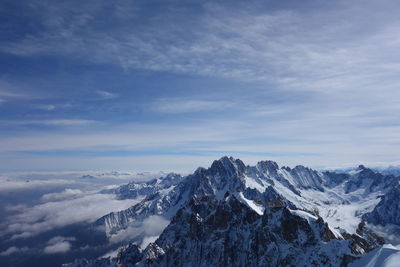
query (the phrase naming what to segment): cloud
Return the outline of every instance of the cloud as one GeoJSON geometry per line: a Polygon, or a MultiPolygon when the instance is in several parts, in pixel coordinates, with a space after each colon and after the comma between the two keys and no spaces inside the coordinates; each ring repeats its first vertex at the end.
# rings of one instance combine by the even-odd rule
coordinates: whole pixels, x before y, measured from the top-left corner
{"type": "Polygon", "coordinates": [[[10,247],[4,251],[0,252],[0,256],[8,256],[15,253],[24,252],[28,251],[29,249],[28,247],[24,247],[18,248],[20,247],[11,246],[13,247],[10,247]]]}
{"type": "Polygon", "coordinates": [[[166,220],[163,216],[154,215],[150,216],[141,222],[137,221],[132,223],[130,226],[117,232],[117,233],[110,236],[109,239],[111,243],[118,243],[124,241],[134,240],[134,239],[139,237],[143,237],[142,242],[140,243],[144,244],[158,238],[158,237],[169,223],[169,220],[166,220]]]}
{"type": "Polygon", "coordinates": [[[7,97],[11,98],[20,97],[24,97],[24,95],[14,93],[5,91],[4,90],[0,90],[0,97],[7,97]]]}
{"type": "Polygon", "coordinates": [[[36,107],[39,109],[47,111],[52,111],[56,109],[56,106],[51,104],[47,104],[49,105],[37,105],[36,107]]]}
{"type": "Polygon", "coordinates": [[[35,190],[39,188],[43,188],[47,187],[54,186],[66,185],[74,183],[74,181],[61,179],[43,180],[31,180],[19,181],[7,179],[5,181],[4,178],[0,181],[3,184],[0,188],[0,192],[12,192],[16,191],[35,190]]]}
{"type": "Polygon", "coordinates": [[[95,92],[102,97],[104,99],[110,99],[117,98],[118,96],[118,94],[113,93],[105,91],[99,90],[95,92]]]}
{"type": "Polygon", "coordinates": [[[3,124],[14,125],[39,125],[58,126],[83,126],[93,124],[97,122],[92,120],[74,119],[53,119],[51,120],[24,120],[6,121],[2,121],[3,124]]]}
{"type": "Polygon", "coordinates": [[[63,191],[59,193],[52,193],[44,194],[41,198],[41,200],[46,201],[57,201],[65,199],[75,198],[80,195],[84,194],[84,192],[78,189],[72,189],[68,188],[63,191]]]}
{"type": "MultiPolygon", "coordinates": [[[[280,4],[276,1],[268,2],[251,1],[245,4],[206,3],[184,6],[174,2],[160,12],[139,1],[134,3],[110,3],[106,1],[86,1],[76,12],[76,2],[51,4],[47,1],[34,1],[20,14],[36,14],[27,18],[44,29],[39,32],[21,34],[19,39],[6,39],[0,43],[0,50],[17,56],[45,55],[55,58],[78,58],[79,62],[122,68],[136,79],[137,70],[144,70],[149,79],[157,78],[164,72],[174,73],[172,80],[208,80],[210,84],[190,86],[190,82],[179,89],[163,88],[153,89],[158,98],[147,97],[140,105],[146,107],[140,115],[125,110],[123,100],[111,108],[122,112],[116,119],[91,131],[71,132],[28,132],[1,138],[0,151],[39,151],[43,154],[11,154],[1,156],[5,166],[32,168],[62,168],[94,166],[98,169],[110,165],[127,168],[134,164],[156,169],[163,168],[168,162],[175,165],[182,159],[186,166],[200,164],[220,155],[230,153],[253,160],[256,156],[270,155],[287,164],[334,165],[358,161],[374,162],[395,161],[399,143],[398,137],[400,105],[398,87],[400,83],[398,48],[400,41],[397,1],[386,0],[380,3],[355,1],[333,1],[323,4],[317,1],[307,1],[301,6],[280,4]],[[76,151],[57,160],[52,157],[57,150],[76,151]],[[149,120],[148,125],[128,125],[127,120],[149,120]],[[125,153],[107,153],[107,151],[125,151],[142,152],[142,156],[125,153]],[[92,158],[85,156],[75,159],[80,151],[91,151],[92,158]],[[184,159],[184,155],[202,155],[197,158],[184,159]],[[96,150],[102,156],[95,159],[96,150]],[[162,155],[167,152],[181,155],[162,155]],[[165,114],[161,123],[159,114],[165,114]],[[102,16],[106,9],[108,17],[102,16]]],[[[112,91],[94,91],[102,99],[116,97],[112,91]]],[[[77,125],[70,121],[54,120],[50,125],[77,125]]],[[[91,88],[114,88],[106,85],[98,86],[90,84],[91,88]]],[[[146,91],[138,89],[140,97],[146,91]]],[[[5,92],[15,92],[8,87],[5,92]]]]}
{"type": "Polygon", "coordinates": [[[77,239],[74,237],[67,237],[58,236],[54,237],[47,242],[47,246],[44,249],[44,253],[46,254],[63,253],[67,252],[71,249],[71,245],[70,241],[74,241],[77,239]]]}
{"type": "Polygon", "coordinates": [[[147,218],[143,221],[143,225],[145,234],[149,236],[159,235],[165,228],[169,223],[169,221],[164,218],[163,217],[154,215],[147,218]]]}
{"type": "Polygon", "coordinates": [[[137,203],[137,200],[116,200],[114,195],[89,193],[83,194],[76,191],[66,190],[58,194],[50,194],[44,195],[44,199],[53,200],[51,201],[21,210],[18,214],[7,217],[1,225],[4,230],[1,234],[12,234],[12,239],[27,238],[49,230],[80,222],[91,222],[110,212],[125,209],[137,203]]]}
{"type": "Polygon", "coordinates": [[[181,113],[200,112],[212,112],[220,110],[226,110],[227,108],[231,108],[235,105],[233,103],[226,101],[199,100],[195,99],[173,98],[162,98],[164,99],[159,99],[151,104],[151,109],[157,112],[162,113],[177,114],[181,113]]]}
{"type": "MultiPolygon", "coordinates": [[[[280,111],[282,115],[278,118],[267,114],[256,114],[252,117],[247,113],[220,118],[216,117],[205,121],[200,119],[194,124],[183,122],[153,125],[149,124],[136,124],[113,127],[113,131],[99,130],[95,132],[65,133],[53,133],[5,138],[0,141],[0,150],[5,151],[31,151],[33,154],[25,153],[0,155],[4,162],[13,162],[4,166],[21,166],[23,162],[26,169],[47,168],[55,169],[73,167],[86,169],[119,169],[137,168],[139,170],[190,170],[213,159],[226,154],[249,159],[249,152],[253,152],[251,162],[269,157],[288,165],[302,164],[310,166],[347,164],[362,161],[366,164],[376,162],[391,162],[397,159],[395,146],[400,140],[397,134],[399,125],[394,124],[379,126],[384,123],[396,122],[395,113],[386,115],[377,111],[371,116],[365,111],[347,109],[346,112],[334,109],[322,102],[310,107],[306,102],[303,106],[290,106],[280,111]],[[303,157],[298,153],[318,155],[303,157]],[[78,153],[85,150],[89,153],[78,153]]],[[[370,110],[374,107],[366,106],[370,110]]]]}
{"type": "Polygon", "coordinates": [[[5,80],[1,79],[2,77],[0,79],[0,103],[9,101],[14,100],[23,100],[40,98],[39,95],[34,96],[25,92],[26,90],[26,86],[22,86],[16,85],[5,80]]]}
{"type": "MultiPolygon", "coordinates": [[[[395,12],[396,1],[386,1],[378,7],[375,3],[346,2],[337,1],[328,9],[324,6],[309,6],[309,11],[293,8],[272,8],[269,4],[263,5],[254,1],[247,5],[227,6],[215,3],[204,3],[201,7],[202,12],[182,7],[168,10],[172,13],[154,13],[155,22],[138,17],[138,12],[126,13],[121,17],[119,12],[110,12],[110,20],[132,24],[141,19],[141,27],[118,27],[120,23],[109,23],[109,27],[96,27],[97,22],[104,19],[101,11],[106,8],[110,10],[105,1],[101,1],[96,5],[91,1],[81,7],[81,12],[75,14],[67,11],[75,9],[75,2],[50,6],[46,2],[33,4],[34,11],[41,14],[39,22],[46,31],[12,42],[2,44],[2,51],[19,55],[48,54],[75,55],[81,59],[98,63],[120,65],[124,68],[148,70],[234,78],[236,79],[268,81],[287,89],[301,89],[305,87],[323,92],[326,88],[345,89],[355,85],[361,89],[372,82],[384,78],[396,79],[394,75],[398,68],[395,57],[391,58],[399,41],[398,34],[398,23],[395,12]],[[192,28],[192,34],[188,33],[187,28],[192,28]],[[188,17],[195,23],[188,23],[188,17]],[[172,22],[171,15],[175,18],[172,22]],[[179,12],[182,8],[185,12],[179,12]]],[[[145,14],[152,11],[138,3],[131,8],[145,14]]],[[[114,95],[104,91],[105,98],[114,95]]],[[[120,5],[114,4],[115,10],[121,10],[120,5]]]]}
{"type": "Polygon", "coordinates": [[[59,149],[68,149],[102,147],[116,147],[128,149],[136,149],[152,147],[157,147],[161,145],[168,146],[186,142],[205,141],[217,141],[226,139],[234,134],[216,126],[233,127],[238,124],[243,125],[243,123],[233,122],[228,121],[224,122],[214,121],[209,121],[198,125],[177,126],[172,124],[160,124],[156,125],[148,124],[141,124],[123,125],[119,127],[114,127],[112,132],[105,130],[93,132],[86,132],[70,134],[51,134],[53,133],[45,134],[43,133],[35,135],[10,137],[0,140],[0,150],[7,151],[17,151],[59,149]],[[179,127],[180,135],[175,134],[179,127]],[[211,129],[207,132],[205,129],[211,129]]]}

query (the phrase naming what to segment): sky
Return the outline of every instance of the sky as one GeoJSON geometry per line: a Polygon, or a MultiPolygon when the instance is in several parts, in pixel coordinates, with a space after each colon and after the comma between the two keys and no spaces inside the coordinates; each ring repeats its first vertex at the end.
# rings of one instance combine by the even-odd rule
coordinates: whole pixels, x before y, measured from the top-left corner
{"type": "Polygon", "coordinates": [[[0,171],[131,170],[161,170],[190,171],[199,166],[208,166],[213,160],[225,155],[234,156],[249,164],[268,159],[277,161],[281,165],[294,166],[298,164],[319,168],[354,166],[361,163],[369,166],[399,165],[400,133],[400,18],[398,14],[400,4],[397,0],[363,1],[282,0],[258,1],[166,1],[90,0],[84,1],[2,0],[0,8],[0,171]]]}

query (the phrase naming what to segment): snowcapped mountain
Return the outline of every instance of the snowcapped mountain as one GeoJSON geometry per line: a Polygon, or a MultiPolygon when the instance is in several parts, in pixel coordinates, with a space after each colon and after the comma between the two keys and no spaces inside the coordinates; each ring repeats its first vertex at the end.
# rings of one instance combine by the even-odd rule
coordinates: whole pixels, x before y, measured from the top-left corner
{"type": "Polygon", "coordinates": [[[160,178],[149,180],[151,181],[136,182],[132,182],[121,186],[115,189],[108,190],[104,190],[103,193],[115,193],[118,197],[118,199],[135,199],[139,197],[142,197],[154,194],[158,192],[162,192],[163,190],[167,191],[175,186],[182,181],[183,177],[179,174],[174,173],[170,173],[160,178]]]}
{"type": "MultiPolygon", "coordinates": [[[[400,178],[390,175],[383,175],[362,166],[347,173],[319,172],[299,165],[292,169],[288,167],[280,167],[274,161],[262,161],[253,166],[247,166],[238,159],[224,157],[213,162],[209,169],[199,168],[192,174],[185,177],[175,174],[170,174],[163,178],[141,183],[131,183],[113,190],[120,199],[131,198],[143,199],[139,203],[125,210],[108,214],[97,220],[93,227],[105,231],[110,240],[119,235],[131,234],[129,240],[138,244],[145,244],[144,222],[156,215],[169,223],[156,241],[139,249],[135,254],[136,263],[140,266],[200,266],[221,264],[239,266],[312,265],[316,266],[327,265],[336,266],[345,265],[358,255],[368,252],[383,243],[382,239],[371,231],[362,219],[374,224],[381,224],[382,211],[387,211],[386,205],[398,209],[398,203],[394,186],[400,178]]],[[[121,251],[119,256],[113,260],[102,259],[112,265],[129,256],[134,246],[130,244],[128,252],[121,251]]],[[[88,261],[86,265],[99,266],[104,263],[88,261]]],[[[391,223],[398,223],[396,212],[391,218],[391,223]]]]}

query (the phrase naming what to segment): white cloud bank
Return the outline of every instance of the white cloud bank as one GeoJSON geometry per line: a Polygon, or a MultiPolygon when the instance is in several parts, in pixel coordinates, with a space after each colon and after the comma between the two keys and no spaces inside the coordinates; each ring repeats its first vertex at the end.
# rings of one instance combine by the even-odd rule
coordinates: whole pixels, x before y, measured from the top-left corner
{"type": "Polygon", "coordinates": [[[24,181],[18,181],[9,179],[5,177],[1,177],[0,180],[1,185],[0,189],[0,193],[5,192],[21,191],[28,190],[34,190],[40,188],[52,186],[63,186],[74,183],[74,181],[63,179],[41,180],[30,180],[28,179],[24,181]]]}
{"type": "MultiPolygon", "coordinates": [[[[3,230],[0,234],[12,234],[12,239],[25,238],[33,236],[46,231],[72,224],[82,222],[91,222],[110,212],[125,209],[139,202],[135,200],[119,200],[115,199],[115,195],[109,194],[85,193],[79,190],[71,189],[67,189],[60,193],[45,194],[41,199],[49,202],[30,207],[18,206],[19,213],[6,218],[0,225],[3,230]]],[[[65,248],[66,244],[61,245],[65,248]]]]}
{"type": "Polygon", "coordinates": [[[68,252],[71,248],[71,244],[70,241],[74,241],[77,239],[73,237],[67,237],[57,236],[55,237],[54,237],[47,242],[47,246],[45,247],[43,251],[47,254],[62,253],[68,252]]]}

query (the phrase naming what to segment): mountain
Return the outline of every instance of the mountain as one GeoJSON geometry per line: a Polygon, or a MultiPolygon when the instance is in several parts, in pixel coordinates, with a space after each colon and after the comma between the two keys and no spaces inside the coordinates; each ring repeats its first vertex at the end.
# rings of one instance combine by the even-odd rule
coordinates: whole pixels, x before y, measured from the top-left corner
{"type": "Polygon", "coordinates": [[[142,183],[133,183],[119,188],[115,191],[119,198],[129,198],[142,197],[143,199],[140,203],[126,210],[111,213],[98,220],[95,225],[102,228],[110,236],[134,223],[139,222],[152,215],[159,215],[169,220],[184,203],[194,195],[215,195],[220,198],[228,190],[235,193],[237,198],[261,214],[264,208],[270,201],[281,200],[290,206],[317,212],[333,227],[340,227],[349,232],[355,232],[363,214],[371,211],[379,201],[377,197],[387,192],[390,186],[397,178],[380,174],[362,166],[353,172],[341,174],[329,172],[322,173],[302,166],[297,166],[292,169],[288,167],[279,168],[278,164],[272,161],[261,161],[255,166],[245,166],[243,162],[237,159],[225,157],[213,162],[209,169],[199,168],[192,174],[186,177],[181,177],[175,174],[171,174],[166,177],[168,182],[163,183],[163,179],[142,183]]]}
{"type": "Polygon", "coordinates": [[[400,176],[400,166],[389,166],[385,168],[373,168],[378,172],[387,175],[389,175],[400,176]]]}
{"type": "Polygon", "coordinates": [[[286,206],[276,207],[267,207],[262,216],[238,200],[234,195],[227,191],[222,201],[212,197],[195,197],[176,213],[171,222],[156,241],[148,245],[146,249],[142,251],[136,246],[132,244],[122,250],[114,260],[108,259],[93,261],[77,261],[69,266],[128,266],[129,264],[137,266],[284,266],[340,266],[345,265],[357,255],[375,248],[377,244],[368,242],[362,238],[350,235],[345,238],[336,236],[322,219],[300,210],[289,210],[286,206]]]}
{"type": "MultiPolygon", "coordinates": [[[[136,247],[135,258],[138,265],[188,266],[215,265],[222,262],[230,265],[245,266],[267,265],[273,263],[280,265],[325,265],[340,266],[382,244],[383,240],[370,229],[363,219],[372,224],[378,223],[372,219],[375,210],[385,198],[393,199],[386,204],[393,206],[396,201],[393,185],[397,184],[400,178],[392,175],[383,175],[362,165],[346,173],[320,172],[301,166],[293,168],[283,167],[272,161],[262,161],[253,166],[247,166],[238,159],[224,157],[213,162],[210,168],[199,168],[192,174],[185,177],[173,174],[147,182],[133,183],[120,187],[109,193],[116,193],[119,199],[140,198],[141,202],[125,210],[108,214],[93,223],[93,228],[105,232],[110,240],[124,235],[126,241],[133,242],[128,248],[136,247]],[[148,244],[146,234],[147,222],[153,218],[161,218],[167,226],[152,236],[153,243],[148,244]]],[[[116,259],[103,259],[103,263],[88,261],[84,266],[108,264],[114,264],[124,257],[130,257],[124,249],[116,259]]]]}
{"type": "Polygon", "coordinates": [[[113,193],[117,195],[118,199],[122,200],[123,199],[135,199],[139,197],[142,197],[154,194],[163,190],[167,191],[175,186],[182,181],[183,177],[179,174],[174,173],[170,173],[165,176],[155,179],[149,181],[137,182],[132,182],[114,189],[103,190],[102,193],[113,193]]]}

